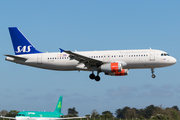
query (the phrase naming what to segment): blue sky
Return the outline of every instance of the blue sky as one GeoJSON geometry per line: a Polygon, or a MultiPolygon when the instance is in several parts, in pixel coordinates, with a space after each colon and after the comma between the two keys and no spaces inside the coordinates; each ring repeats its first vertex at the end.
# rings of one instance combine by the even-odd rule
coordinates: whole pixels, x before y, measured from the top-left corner
{"type": "Polygon", "coordinates": [[[179,54],[180,34],[180,18],[179,14],[180,8],[180,1],[170,1],[166,0],[162,1],[149,0],[149,1],[134,0],[122,1],[118,0],[110,1],[106,0],[92,1],[85,1],[81,0],[71,1],[60,1],[56,0],[52,1],[43,0],[33,1],[11,1],[7,0],[0,3],[0,50],[1,58],[0,77],[1,81],[0,92],[0,110],[4,109],[8,110],[18,110],[53,111],[60,95],[63,95],[62,113],[67,114],[67,109],[75,106],[80,115],[90,114],[94,108],[101,114],[103,111],[108,110],[114,113],[116,109],[122,108],[126,106],[140,108],[144,108],[152,104],[157,106],[170,107],[176,105],[180,107],[180,81],[179,71],[180,65],[178,61],[180,59],[179,54]],[[93,81],[89,79],[90,72],[65,71],[53,71],[29,67],[5,61],[3,54],[10,54],[14,55],[13,49],[8,29],[8,27],[18,27],[37,49],[43,52],[59,52],[59,48],[73,51],[108,50],[141,49],[146,49],[151,48],[165,51],[177,59],[177,63],[170,67],[155,69],[156,78],[152,80],[150,69],[144,69],[130,70],[129,76],[118,77],[106,76],[102,73],[100,74],[101,78],[100,82],[93,81]]]}

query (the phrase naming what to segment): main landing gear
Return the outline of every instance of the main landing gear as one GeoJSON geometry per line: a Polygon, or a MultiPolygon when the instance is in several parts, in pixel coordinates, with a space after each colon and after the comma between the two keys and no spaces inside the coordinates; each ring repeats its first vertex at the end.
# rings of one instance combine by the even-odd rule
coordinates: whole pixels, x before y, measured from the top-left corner
{"type": "Polygon", "coordinates": [[[93,80],[94,78],[96,81],[100,81],[99,72],[97,72],[97,76],[96,77],[92,71],[92,74],[89,75],[89,78],[93,80]]]}
{"type": "Polygon", "coordinates": [[[154,73],[154,68],[151,68],[151,70],[152,76],[150,77],[155,78],[156,77],[154,73]]]}

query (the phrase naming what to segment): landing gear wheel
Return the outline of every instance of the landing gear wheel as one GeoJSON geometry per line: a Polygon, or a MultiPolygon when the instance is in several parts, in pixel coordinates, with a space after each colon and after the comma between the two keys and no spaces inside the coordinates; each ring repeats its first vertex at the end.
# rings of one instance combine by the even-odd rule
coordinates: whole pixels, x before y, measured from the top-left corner
{"type": "Polygon", "coordinates": [[[152,77],[153,78],[157,77],[153,74],[152,77]]]}
{"type": "Polygon", "coordinates": [[[154,75],[154,68],[151,68],[152,78],[153,78],[157,77],[154,75]]]}
{"type": "Polygon", "coordinates": [[[100,77],[98,76],[96,76],[95,79],[96,81],[100,81],[100,77]]]}
{"type": "Polygon", "coordinates": [[[94,78],[95,80],[95,75],[93,73],[89,75],[89,78],[93,80],[94,78]]]}

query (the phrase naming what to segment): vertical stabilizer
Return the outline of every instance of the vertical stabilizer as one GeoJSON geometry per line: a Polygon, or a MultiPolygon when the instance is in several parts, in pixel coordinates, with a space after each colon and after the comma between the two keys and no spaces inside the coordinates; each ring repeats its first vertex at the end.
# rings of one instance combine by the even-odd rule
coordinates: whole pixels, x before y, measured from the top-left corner
{"type": "Polygon", "coordinates": [[[28,54],[41,53],[41,52],[35,49],[35,48],[28,40],[20,31],[18,28],[14,27],[9,27],[9,30],[10,34],[14,49],[15,55],[26,54],[28,54]]]}
{"type": "Polygon", "coordinates": [[[61,113],[62,101],[63,96],[60,96],[56,107],[54,112],[57,112],[61,113]]]}

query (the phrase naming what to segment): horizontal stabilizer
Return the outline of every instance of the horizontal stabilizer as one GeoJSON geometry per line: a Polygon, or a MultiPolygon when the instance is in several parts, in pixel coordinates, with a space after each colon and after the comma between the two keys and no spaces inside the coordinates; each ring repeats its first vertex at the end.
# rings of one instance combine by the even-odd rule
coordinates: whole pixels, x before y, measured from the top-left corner
{"type": "Polygon", "coordinates": [[[23,60],[27,60],[27,58],[17,56],[11,55],[3,55],[9,57],[16,59],[23,60]]]}

